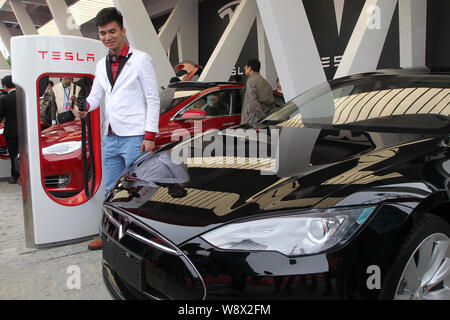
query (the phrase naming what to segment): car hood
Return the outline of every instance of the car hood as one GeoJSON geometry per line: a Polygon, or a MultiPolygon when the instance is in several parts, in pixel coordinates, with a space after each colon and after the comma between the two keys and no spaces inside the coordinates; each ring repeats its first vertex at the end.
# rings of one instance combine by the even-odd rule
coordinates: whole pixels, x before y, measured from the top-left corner
{"type": "MultiPolygon", "coordinates": [[[[442,140],[446,138],[435,135],[370,132],[356,132],[348,130],[327,130],[312,128],[295,128],[260,126],[256,128],[257,136],[244,136],[249,126],[232,131],[211,132],[139,159],[128,173],[121,178],[105,204],[122,210],[159,232],[177,245],[221,225],[239,219],[283,212],[309,212],[313,209],[357,205],[363,203],[373,203],[380,200],[376,192],[361,192],[374,186],[400,184],[408,180],[408,176],[402,169],[404,164],[424,155],[443,148],[442,140]],[[259,146],[257,150],[273,157],[252,157],[251,150],[255,144],[259,146]],[[184,154],[186,163],[178,163],[184,154]],[[221,156],[220,145],[227,156],[221,156]],[[233,147],[237,147],[236,154],[232,155],[233,147]],[[240,151],[238,146],[245,146],[240,151]]],[[[407,197],[424,197],[423,193],[413,194],[407,197]]]]}
{"type": "Polygon", "coordinates": [[[42,131],[41,134],[41,142],[43,148],[59,143],[70,141],[81,141],[81,121],[73,121],[51,127],[42,131]]]}

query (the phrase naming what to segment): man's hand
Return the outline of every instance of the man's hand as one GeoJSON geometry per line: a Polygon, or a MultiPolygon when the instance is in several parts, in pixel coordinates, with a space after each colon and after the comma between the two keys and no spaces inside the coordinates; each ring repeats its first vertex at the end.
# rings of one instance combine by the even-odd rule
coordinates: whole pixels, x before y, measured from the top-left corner
{"type": "Polygon", "coordinates": [[[155,149],[155,141],[143,140],[141,147],[141,152],[147,152],[151,151],[155,149]]]}
{"type": "Polygon", "coordinates": [[[87,117],[87,112],[83,112],[79,110],[77,105],[74,105],[74,106],[73,110],[72,110],[76,118],[78,118],[83,119],[87,117]]]}

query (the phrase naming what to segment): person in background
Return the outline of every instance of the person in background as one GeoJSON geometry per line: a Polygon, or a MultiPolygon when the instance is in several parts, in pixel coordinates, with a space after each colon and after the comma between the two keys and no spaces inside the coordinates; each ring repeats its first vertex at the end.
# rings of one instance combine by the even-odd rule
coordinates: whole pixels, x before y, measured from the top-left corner
{"type": "MultiPolygon", "coordinates": [[[[159,91],[160,100],[160,104],[163,108],[170,105],[174,99],[175,91],[176,93],[176,88],[171,88],[169,87],[165,88],[162,85],[159,91]]],[[[177,77],[172,77],[169,82],[169,85],[175,83],[182,81],[177,77]]]]}
{"type": "Polygon", "coordinates": [[[52,125],[58,124],[58,115],[59,115],[65,112],[72,112],[72,108],[73,104],[79,96],[80,94],[81,87],[80,87],[73,83],[73,78],[69,77],[63,77],[61,82],[54,86],[53,90],[54,96],[54,102],[56,106],[56,110],[53,111],[51,117],[52,125]]]}
{"type": "MultiPolygon", "coordinates": [[[[92,89],[87,99],[86,109],[80,111],[77,105],[75,105],[74,112],[77,117],[85,118],[88,113],[98,108],[106,95],[105,101],[102,146],[102,156],[104,172],[105,186],[107,195],[126,168],[143,152],[148,152],[155,149],[155,141],[159,123],[160,101],[154,63],[148,54],[131,47],[125,41],[126,31],[123,25],[123,16],[115,7],[101,9],[95,19],[101,41],[109,50],[108,56],[98,61],[92,89]]],[[[88,248],[92,250],[97,250],[102,248],[101,238],[89,243],[88,248]]]]}
{"type": "Polygon", "coordinates": [[[49,79],[46,89],[44,93],[40,99],[40,113],[41,129],[45,129],[52,125],[52,114],[56,114],[56,106],[54,100],[54,94],[53,92],[54,82],[49,79]]]}
{"type": "Polygon", "coordinates": [[[11,177],[8,182],[10,184],[16,184],[20,176],[16,169],[15,162],[18,152],[19,143],[18,142],[17,111],[16,102],[16,89],[13,83],[10,75],[3,77],[1,82],[4,90],[9,94],[2,97],[0,101],[0,122],[5,118],[4,130],[3,134],[5,138],[11,163],[11,177]]]}
{"type": "Polygon", "coordinates": [[[257,123],[269,114],[276,106],[271,86],[259,73],[261,64],[257,59],[252,59],[245,65],[245,71],[247,78],[244,90],[244,99],[241,118],[241,124],[250,124],[257,123]]]}

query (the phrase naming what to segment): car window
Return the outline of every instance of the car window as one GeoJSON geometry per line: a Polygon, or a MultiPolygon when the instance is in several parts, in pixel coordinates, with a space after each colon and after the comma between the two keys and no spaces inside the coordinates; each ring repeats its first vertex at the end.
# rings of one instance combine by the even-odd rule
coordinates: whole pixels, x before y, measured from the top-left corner
{"type": "Polygon", "coordinates": [[[372,130],[379,130],[376,128],[389,128],[397,130],[440,130],[446,127],[450,114],[450,82],[448,76],[412,76],[369,77],[353,80],[346,83],[336,82],[325,83],[295,98],[265,119],[269,123],[287,127],[300,127],[309,126],[320,127],[341,126],[364,127],[370,126],[372,130]]]}
{"type": "Polygon", "coordinates": [[[176,90],[172,88],[168,88],[166,89],[160,90],[159,95],[160,93],[160,115],[161,115],[171,110],[187,99],[201,92],[202,91],[196,90],[176,90]]]}
{"type": "Polygon", "coordinates": [[[231,91],[217,91],[204,96],[203,96],[195,101],[185,109],[183,113],[189,110],[196,109],[205,111],[207,116],[219,116],[228,115],[232,114],[233,108],[233,97],[231,91]]]}

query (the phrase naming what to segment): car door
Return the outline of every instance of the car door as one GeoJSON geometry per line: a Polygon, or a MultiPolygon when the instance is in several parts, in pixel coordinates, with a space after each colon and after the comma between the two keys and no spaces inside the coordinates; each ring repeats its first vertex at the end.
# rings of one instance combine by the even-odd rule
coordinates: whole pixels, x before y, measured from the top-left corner
{"type": "Polygon", "coordinates": [[[174,121],[180,122],[180,121],[184,122],[184,128],[189,130],[191,134],[199,133],[198,131],[204,132],[213,129],[222,129],[240,124],[240,114],[236,114],[236,111],[234,90],[226,89],[221,90],[213,90],[199,97],[175,116],[174,121]]]}

